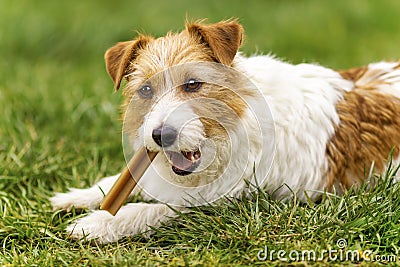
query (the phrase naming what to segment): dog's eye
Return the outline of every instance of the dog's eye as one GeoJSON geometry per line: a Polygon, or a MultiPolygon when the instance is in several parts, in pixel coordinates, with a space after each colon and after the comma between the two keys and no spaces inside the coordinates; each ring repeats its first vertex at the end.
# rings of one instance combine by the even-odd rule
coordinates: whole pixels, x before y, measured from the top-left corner
{"type": "Polygon", "coordinates": [[[141,97],[149,99],[153,97],[154,93],[153,94],[153,90],[149,85],[146,85],[142,86],[139,90],[138,88],[138,92],[141,97]]]}
{"type": "Polygon", "coordinates": [[[190,79],[183,85],[183,89],[187,92],[193,92],[197,91],[201,87],[203,83],[195,79],[190,79]]]}

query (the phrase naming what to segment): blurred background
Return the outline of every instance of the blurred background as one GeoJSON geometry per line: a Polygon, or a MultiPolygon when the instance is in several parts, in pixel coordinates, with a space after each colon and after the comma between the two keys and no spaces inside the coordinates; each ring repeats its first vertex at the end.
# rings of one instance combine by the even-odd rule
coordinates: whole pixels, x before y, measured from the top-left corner
{"type": "Polygon", "coordinates": [[[211,22],[236,17],[244,25],[246,37],[242,51],[248,55],[255,53],[272,53],[293,63],[315,62],[337,69],[342,69],[375,61],[400,59],[400,0],[381,0],[377,1],[357,0],[314,1],[308,0],[267,0],[242,1],[236,0],[170,1],[124,1],[88,0],[82,1],[0,0],[0,178],[7,179],[8,183],[0,183],[0,189],[12,189],[13,185],[32,179],[53,179],[60,182],[49,186],[61,191],[65,185],[82,186],[103,175],[111,174],[121,168],[122,162],[120,117],[118,107],[121,100],[120,92],[113,93],[113,85],[105,70],[103,56],[106,49],[119,41],[129,40],[139,32],[160,36],[171,30],[176,31],[183,29],[186,17],[193,20],[206,18],[211,22]]]}

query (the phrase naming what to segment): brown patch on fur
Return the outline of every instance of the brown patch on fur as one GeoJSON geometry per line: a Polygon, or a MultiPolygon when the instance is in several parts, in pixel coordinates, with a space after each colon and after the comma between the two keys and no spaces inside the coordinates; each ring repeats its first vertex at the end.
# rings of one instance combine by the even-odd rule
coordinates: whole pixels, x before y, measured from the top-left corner
{"type": "Polygon", "coordinates": [[[235,70],[228,67],[222,67],[218,64],[212,64],[210,67],[214,77],[208,77],[209,80],[196,92],[188,93],[181,89],[177,96],[184,101],[196,99],[191,107],[201,118],[207,137],[211,137],[226,136],[226,131],[235,129],[248,108],[248,106],[244,98],[248,98],[255,97],[255,92],[249,89],[251,85],[246,77],[240,74],[235,70]]]}
{"type": "Polygon", "coordinates": [[[217,61],[225,65],[230,66],[238,50],[242,43],[243,37],[243,27],[235,20],[230,21],[224,21],[213,24],[207,25],[196,23],[190,24],[189,22],[186,26],[186,29],[192,37],[199,38],[210,47],[217,61]]]}
{"type": "Polygon", "coordinates": [[[220,122],[213,119],[204,117],[200,117],[200,120],[203,125],[205,134],[207,138],[209,138],[218,139],[218,138],[226,140],[229,136],[227,131],[226,130],[226,129],[220,122]]]}
{"type": "Polygon", "coordinates": [[[119,89],[122,78],[129,73],[129,63],[137,57],[139,50],[144,48],[153,38],[151,37],[140,35],[136,40],[116,43],[116,45],[108,49],[105,54],[106,69],[113,81],[115,89],[117,90],[119,89]]]}
{"type": "Polygon", "coordinates": [[[346,79],[354,82],[356,88],[360,88],[372,90],[379,90],[379,87],[386,85],[390,85],[391,81],[387,76],[390,72],[395,70],[399,68],[400,64],[395,66],[391,69],[374,68],[364,67],[355,68],[348,70],[338,72],[346,79]]]}
{"type": "Polygon", "coordinates": [[[366,66],[364,67],[358,67],[352,68],[348,70],[343,70],[339,71],[340,75],[345,79],[353,81],[356,81],[360,79],[365,73],[368,69],[368,67],[366,66]]]}
{"type": "Polygon", "coordinates": [[[344,92],[344,99],[338,103],[336,107],[340,120],[340,124],[336,126],[334,135],[327,145],[327,154],[329,165],[327,187],[330,190],[337,180],[347,188],[354,184],[359,183],[364,177],[364,170],[368,170],[373,162],[376,171],[382,172],[384,168],[389,154],[394,146],[393,158],[398,157],[400,153],[399,149],[400,141],[400,99],[388,94],[380,93],[379,88],[371,86],[383,83],[378,79],[362,85],[357,83],[368,71],[368,67],[352,69],[348,71],[341,71],[340,74],[345,78],[355,82],[356,88],[349,92],[344,92]]]}
{"type": "MultiPolygon", "coordinates": [[[[207,137],[219,138],[219,136],[223,138],[228,138],[227,130],[233,130],[240,122],[240,118],[244,113],[247,108],[247,105],[243,99],[235,92],[227,88],[220,87],[216,85],[205,85],[196,96],[196,104],[191,105],[196,114],[198,114],[203,125],[207,137]]],[[[191,95],[187,95],[187,98],[190,99],[191,95]]]]}

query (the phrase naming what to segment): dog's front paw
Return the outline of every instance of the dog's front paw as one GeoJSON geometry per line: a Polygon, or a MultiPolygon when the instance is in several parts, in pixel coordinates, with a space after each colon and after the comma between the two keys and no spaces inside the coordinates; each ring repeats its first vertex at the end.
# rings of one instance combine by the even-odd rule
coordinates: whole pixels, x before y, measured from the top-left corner
{"type": "Polygon", "coordinates": [[[114,218],[111,214],[106,211],[96,210],[88,215],[75,221],[73,224],[69,225],[66,229],[67,232],[71,238],[76,239],[92,240],[99,243],[107,243],[114,242],[118,240],[118,229],[114,229],[114,218]]]}
{"type": "Polygon", "coordinates": [[[65,193],[56,193],[53,197],[49,198],[54,210],[65,210],[70,211],[74,207],[77,209],[84,209],[86,208],[91,210],[98,207],[103,197],[103,195],[100,189],[94,190],[93,188],[87,189],[78,189],[72,188],[69,192],[65,193]]]}
{"type": "Polygon", "coordinates": [[[131,236],[138,234],[150,234],[149,230],[153,227],[157,227],[164,221],[176,216],[176,213],[166,205],[162,204],[131,203],[122,207],[114,217],[109,213],[107,211],[99,210],[94,211],[84,217],[79,219],[72,224],[68,226],[66,230],[72,238],[77,239],[92,240],[98,243],[107,243],[114,242],[124,237],[131,236]]]}

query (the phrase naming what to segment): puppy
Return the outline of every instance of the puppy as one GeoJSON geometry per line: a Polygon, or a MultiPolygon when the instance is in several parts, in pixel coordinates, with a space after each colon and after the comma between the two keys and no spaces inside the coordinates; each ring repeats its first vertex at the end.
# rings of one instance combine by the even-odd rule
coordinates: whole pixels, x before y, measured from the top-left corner
{"type": "Polygon", "coordinates": [[[135,40],[119,43],[107,50],[105,57],[107,70],[117,90],[125,78],[126,84],[123,92],[126,97],[124,105],[125,115],[123,130],[124,148],[128,154],[142,146],[159,153],[131,195],[141,194],[144,200],[154,203],[128,203],[114,216],[105,211],[95,210],[118,176],[107,177],[89,189],[72,189],[66,193],[59,193],[50,199],[55,209],[86,208],[93,211],[66,228],[73,238],[94,239],[101,243],[114,242],[124,237],[146,232],[177,215],[169,206],[182,210],[189,206],[224,200],[222,196],[234,197],[248,193],[253,185],[261,186],[274,197],[281,199],[295,195],[302,200],[309,198],[315,200],[323,190],[339,193],[350,186],[359,184],[366,176],[365,169],[373,165],[375,172],[382,173],[387,165],[386,159],[394,147],[393,160],[396,165],[399,161],[400,127],[400,62],[383,62],[343,71],[337,71],[314,64],[289,64],[270,56],[261,55],[246,57],[237,52],[243,41],[243,28],[235,19],[212,24],[188,23],[183,31],[155,39],[150,36],[139,35],[135,40]]]}

